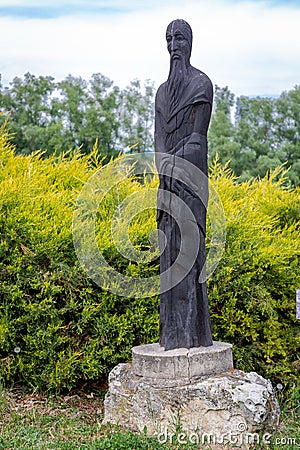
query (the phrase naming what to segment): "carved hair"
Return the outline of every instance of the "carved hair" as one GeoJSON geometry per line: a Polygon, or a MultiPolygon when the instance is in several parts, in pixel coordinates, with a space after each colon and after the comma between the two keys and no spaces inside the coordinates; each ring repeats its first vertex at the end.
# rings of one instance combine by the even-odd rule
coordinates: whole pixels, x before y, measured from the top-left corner
{"type": "Polygon", "coordinates": [[[190,51],[191,51],[192,45],[193,36],[191,27],[190,26],[185,20],[181,19],[177,19],[175,20],[174,20],[169,24],[167,28],[166,33],[170,33],[172,29],[176,26],[180,29],[183,35],[185,36],[189,43],[190,47],[190,51]]]}

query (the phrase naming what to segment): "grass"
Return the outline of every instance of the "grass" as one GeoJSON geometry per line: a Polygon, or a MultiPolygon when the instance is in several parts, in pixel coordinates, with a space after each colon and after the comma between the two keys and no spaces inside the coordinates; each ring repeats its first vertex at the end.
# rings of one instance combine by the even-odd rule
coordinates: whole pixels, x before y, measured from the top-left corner
{"type": "Polygon", "coordinates": [[[3,391],[0,400],[0,425],[1,429],[0,442],[0,449],[59,449],[63,450],[87,448],[91,449],[98,448],[94,445],[103,435],[100,423],[102,414],[103,402],[101,396],[92,394],[82,396],[77,394],[61,397],[44,397],[36,394],[26,395],[23,391],[17,392],[13,391],[9,392],[3,391]]]}
{"type": "MultiPolygon", "coordinates": [[[[45,450],[110,450],[151,450],[215,448],[233,448],[231,447],[217,446],[213,447],[207,446],[188,445],[163,443],[159,443],[156,437],[148,437],[143,433],[133,433],[116,426],[102,426],[104,390],[94,390],[87,392],[83,390],[64,396],[44,396],[33,393],[29,394],[20,389],[11,390],[0,390],[0,449],[45,450]]],[[[270,439],[270,445],[259,444],[256,449],[292,450],[300,448],[300,433],[299,429],[300,417],[299,397],[295,396],[293,400],[293,406],[282,406],[282,416],[279,428],[270,439]]]]}

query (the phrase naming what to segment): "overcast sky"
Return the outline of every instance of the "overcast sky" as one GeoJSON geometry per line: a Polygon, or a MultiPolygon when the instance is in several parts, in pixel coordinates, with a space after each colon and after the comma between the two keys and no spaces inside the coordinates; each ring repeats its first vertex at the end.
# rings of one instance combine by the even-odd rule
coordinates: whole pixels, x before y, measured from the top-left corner
{"type": "Polygon", "coordinates": [[[300,84],[300,1],[260,0],[245,1],[241,0],[147,0],[0,0],[0,72],[2,76],[2,84],[6,85],[15,76],[22,76],[27,72],[37,75],[52,75],[57,81],[70,74],[89,79],[93,73],[102,73],[123,89],[134,78],[142,80],[149,79],[155,82],[156,88],[168,77],[169,60],[165,42],[165,30],[169,22],[177,18],[183,18],[191,24],[194,36],[191,63],[209,76],[214,84],[228,87],[237,95],[277,95],[300,84]]]}

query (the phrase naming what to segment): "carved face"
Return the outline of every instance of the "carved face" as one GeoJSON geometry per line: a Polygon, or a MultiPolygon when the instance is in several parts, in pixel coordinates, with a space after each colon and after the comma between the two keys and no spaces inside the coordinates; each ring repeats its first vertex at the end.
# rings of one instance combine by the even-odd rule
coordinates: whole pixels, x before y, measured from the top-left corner
{"type": "Polygon", "coordinates": [[[191,41],[188,36],[184,24],[179,20],[175,20],[168,26],[166,34],[167,46],[169,52],[172,60],[181,59],[188,61],[190,57],[191,51],[191,41]]]}

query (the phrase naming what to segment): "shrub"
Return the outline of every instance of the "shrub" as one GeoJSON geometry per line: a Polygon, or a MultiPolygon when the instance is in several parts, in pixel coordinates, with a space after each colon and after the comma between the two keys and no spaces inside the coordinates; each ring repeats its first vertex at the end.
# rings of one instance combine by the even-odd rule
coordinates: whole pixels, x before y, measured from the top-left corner
{"type": "MultiPolygon", "coordinates": [[[[75,254],[72,237],[72,219],[75,202],[83,184],[102,164],[95,159],[96,152],[87,158],[77,153],[42,159],[39,153],[29,156],[15,156],[12,147],[8,144],[6,131],[2,127],[0,146],[0,259],[0,378],[6,383],[21,381],[30,386],[53,390],[70,389],[82,382],[106,377],[110,369],[119,362],[130,359],[132,345],[157,339],[158,329],[158,299],[133,300],[117,296],[104,291],[91,281],[81,267],[75,254]]],[[[130,191],[143,188],[141,184],[127,181],[123,187],[123,196],[130,191]]],[[[113,253],[111,236],[103,234],[101,244],[109,253],[113,253]]],[[[115,200],[112,193],[108,202],[113,211],[115,200]]],[[[118,269],[119,255],[113,255],[112,259],[118,269]]]]}
{"type": "MultiPolygon", "coordinates": [[[[119,297],[97,286],[82,269],[75,254],[72,237],[72,222],[74,207],[82,186],[102,164],[96,156],[96,150],[86,157],[75,152],[43,159],[40,153],[28,156],[16,156],[8,140],[7,131],[2,127],[0,135],[0,381],[6,384],[20,381],[31,387],[60,391],[72,388],[86,382],[106,377],[113,366],[122,361],[130,360],[132,346],[157,341],[159,324],[158,312],[159,302],[158,296],[143,298],[119,297]]],[[[227,242],[224,256],[208,283],[214,339],[233,343],[236,368],[254,370],[276,382],[291,385],[295,382],[299,368],[299,338],[295,316],[295,289],[300,287],[299,254],[299,190],[290,190],[284,186],[283,177],[278,170],[261,180],[238,184],[229,171],[215,164],[211,174],[211,181],[222,200],[227,220],[227,242]]],[[[130,177],[108,194],[97,213],[97,240],[107,259],[117,270],[130,276],[146,277],[158,273],[158,262],[139,264],[129,263],[116,249],[110,230],[111,219],[119,203],[129,195],[158,185],[155,178],[140,180],[130,177]]],[[[155,227],[155,211],[149,210],[137,216],[130,224],[129,233],[137,249],[149,249],[148,235],[155,227]]]]}
{"type": "Polygon", "coordinates": [[[300,285],[300,276],[299,259],[300,254],[299,237],[300,196],[299,189],[291,190],[285,186],[286,179],[281,167],[267,174],[265,178],[242,183],[238,183],[230,171],[221,167],[216,163],[212,169],[211,181],[221,198],[225,212],[227,233],[225,254],[208,284],[211,312],[215,339],[229,342],[233,344],[235,366],[246,371],[255,371],[271,379],[274,383],[293,384],[297,382],[300,366],[299,353],[300,335],[295,313],[295,302],[296,290],[300,285]]]}

